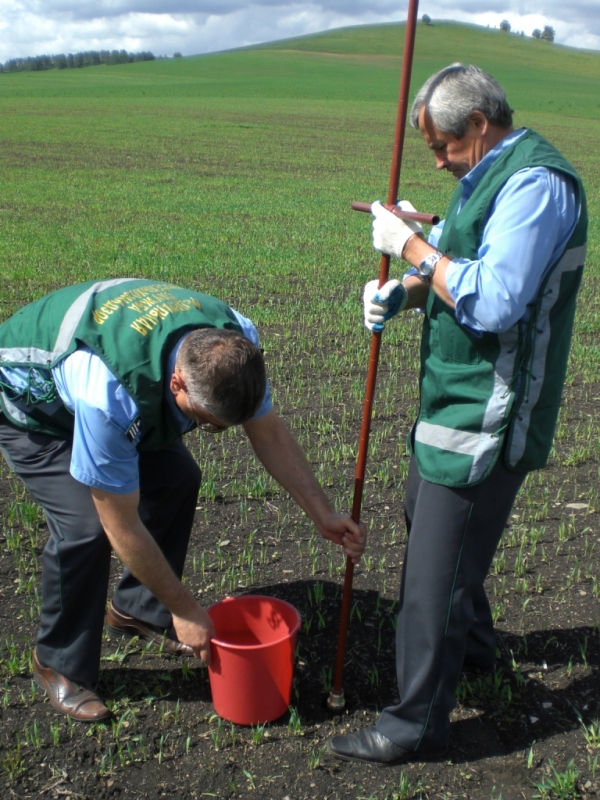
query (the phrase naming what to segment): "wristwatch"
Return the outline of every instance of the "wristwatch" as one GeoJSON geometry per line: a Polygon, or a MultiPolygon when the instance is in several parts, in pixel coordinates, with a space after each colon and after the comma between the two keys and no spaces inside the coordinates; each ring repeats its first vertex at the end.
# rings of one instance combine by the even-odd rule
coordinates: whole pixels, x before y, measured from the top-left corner
{"type": "Polygon", "coordinates": [[[419,277],[424,281],[430,284],[434,273],[438,263],[444,256],[444,254],[436,250],[421,261],[418,268],[419,272],[419,277]]]}

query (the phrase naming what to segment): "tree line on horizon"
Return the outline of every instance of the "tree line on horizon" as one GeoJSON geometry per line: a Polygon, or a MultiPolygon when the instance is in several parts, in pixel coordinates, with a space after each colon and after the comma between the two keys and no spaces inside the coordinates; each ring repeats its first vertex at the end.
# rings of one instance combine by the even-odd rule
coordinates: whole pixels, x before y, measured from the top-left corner
{"type": "MultiPolygon", "coordinates": [[[[532,38],[544,40],[551,42],[553,42],[555,37],[555,30],[547,24],[542,31],[536,28],[531,34],[532,38]]],[[[512,27],[508,20],[502,20],[499,26],[500,30],[509,33],[512,27]]],[[[426,25],[431,25],[432,23],[431,17],[427,14],[423,14],[421,20],[426,25]]],[[[521,36],[524,36],[524,32],[521,32],[521,36]]]]}
{"type": "Polygon", "coordinates": [[[0,65],[0,73],[4,72],[11,73],[25,71],[43,71],[51,69],[71,69],[102,65],[113,65],[155,60],[155,56],[150,52],[129,53],[124,50],[104,51],[89,51],[72,54],[42,55],[33,57],[17,58],[11,59],[0,65]]]}
{"type": "MultiPolygon", "coordinates": [[[[533,39],[539,39],[551,42],[553,42],[555,37],[555,31],[550,25],[545,25],[543,31],[539,29],[534,29],[531,35],[533,39]]],[[[504,19],[500,24],[500,29],[507,33],[511,31],[511,23],[504,19]]]]}

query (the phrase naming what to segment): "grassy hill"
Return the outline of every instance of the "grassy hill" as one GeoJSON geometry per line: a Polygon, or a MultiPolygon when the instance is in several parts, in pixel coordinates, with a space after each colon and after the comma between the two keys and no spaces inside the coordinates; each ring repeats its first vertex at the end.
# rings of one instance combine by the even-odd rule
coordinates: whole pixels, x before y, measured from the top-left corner
{"type": "MultiPolygon", "coordinates": [[[[99,67],[72,71],[2,75],[2,97],[14,94],[42,97],[60,87],[60,95],[82,94],[92,90],[98,99],[108,95],[136,97],[143,93],[153,96],[218,96],[223,97],[246,96],[323,99],[381,100],[394,99],[404,39],[405,24],[351,27],[219,53],[112,68],[99,67]]],[[[600,97],[597,92],[597,82],[600,78],[600,53],[575,49],[478,26],[443,21],[427,26],[419,23],[416,41],[413,83],[416,87],[431,73],[453,61],[477,64],[499,78],[518,107],[555,111],[570,107],[574,113],[597,118],[600,113],[600,97]]]]}
{"type": "MultiPolygon", "coordinates": [[[[343,29],[247,49],[183,59],[87,69],[0,75],[0,128],[3,230],[0,254],[6,278],[33,280],[33,288],[21,283],[12,291],[41,292],[48,284],[94,274],[149,274],[183,280],[192,274],[232,293],[241,275],[250,274],[259,292],[272,275],[306,273],[322,264],[324,254],[338,270],[351,252],[360,254],[358,262],[372,264],[365,217],[347,212],[349,201],[386,195],[404,29],[403,24],[343,29]]],[[[598,139],[600,55],[561,47],[485,28],[447,23],[418,27],[412,91],[433,71],[456,60],[475,62],[495,75],[506,88],[518,124],[535,126],[566,152],[594,188],[597,184],[594,151],[598,139]]],[[[417,133],[408,132],[402,185],[415,204],[442,212],[454,185],[449,177],[437,175],[417,133]]]]}
{"type": "MultiPolygon", "coordinates": [[[[540,51],[546,51],[550,57],[550,51],[555,50],[571,54],[578,64],[582,56],[588,60],[592,71],[599,55],[597,51],[590,51],[554,44],[513,33],[506,33],[498,29],[445,20],[433,20],[430,25],[418,24],[416,57],[425,55],[428,46],[434,45],[440,58],[444,60],[455,56],[457,49],[466,48],[471,54],[470,60],[491,58],[501,62],[508,52],[521,60],[522,65],[532,64],[532,57],[538,61],[540,51]],[[536,48],[532,52],[530,45],[536,48]]],[[[348,27],[261,44],[248,49],[293,49],[305,51],[369,55],[396,55],[402,50],[403,38],[399,40],[399,31],[404,31],[405,23],[389,23],[348,27]]]]}
{"type": "MultiPolygon", "coordinates": [[[[600,113],[600,97],[594,89],[600,77],[600,53],[563,47],[543,41],[479,26],[438,21],[430,25],[419,24],[415,47],[414,84],[419,85],[433,72],[454,61],[477,64],[500,80],[518,108],[558,111],[569,108],[569,112],[597,118],[600,113]]],[[[404,23],[345,28],[310,36],[293,38],[264,45],[260,49],[344,56],[361,56],[365,64],[376,65],[382,57],[398,57],[403,51],[404,23]]]]}

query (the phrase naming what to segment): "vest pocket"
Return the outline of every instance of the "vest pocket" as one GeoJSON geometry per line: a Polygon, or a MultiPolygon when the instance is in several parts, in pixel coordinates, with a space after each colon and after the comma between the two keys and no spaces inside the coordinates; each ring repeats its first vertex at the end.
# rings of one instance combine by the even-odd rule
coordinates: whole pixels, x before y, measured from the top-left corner
{"type": "Polygon", "coordinates": [[[453,314],[443,311],[437,314],[435,320],[431,320],[433,332],[433,338],[438,350],[440,357],[443,361],[475,365],[481,363],[481,338],[469,333],[458,324],[453,314]]]}

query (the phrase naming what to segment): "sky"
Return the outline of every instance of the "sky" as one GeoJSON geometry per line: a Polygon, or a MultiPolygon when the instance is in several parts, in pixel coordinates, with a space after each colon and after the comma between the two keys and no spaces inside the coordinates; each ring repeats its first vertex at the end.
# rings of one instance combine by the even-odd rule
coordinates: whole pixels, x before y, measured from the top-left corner
{"type": "MultiPolygon", "coordinates": [[[[156,55],[191,55],[228,49],[348,26],[406,20],[408,0],[316,0],[288,2],[281,0],[0,0],[0,63],[12,58],[93,50],[125,49],[130,52],[150,51],[156,55]]],[[[507,19],[513,31],[530,35],[534,29],[549,25],[555,29],[555,42],[574,47],[600,50],[600,0],[486,0],[419,0],[419,18],[426,13],[433,19],[462,21],[492,27],[507,19]]]]}

